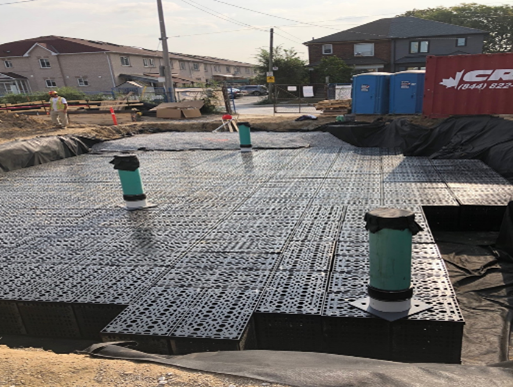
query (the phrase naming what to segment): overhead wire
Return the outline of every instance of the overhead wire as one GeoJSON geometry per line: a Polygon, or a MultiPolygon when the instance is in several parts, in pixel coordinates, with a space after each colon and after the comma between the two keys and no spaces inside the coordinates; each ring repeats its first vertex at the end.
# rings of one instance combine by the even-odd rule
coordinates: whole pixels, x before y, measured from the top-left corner
{"type": "Polygon", "coordinates": [[[201,33],[195,34],[181,35],[177,35],[171,36],[169,37],[176,38],[186,37],[193,36],[199,36],[204,35],[217,34],[234,32],[245,31],[253,29],[254,28],[242,28],[244,29],[231,30],[219,31],[215,32],[201,33]]]}
{"type": "Polygon", "coordinates": [[[294,22],[311,26],[323,28],[335,29],[337,28],[328,27],[315,24],[296,20],[266,13],[247,8],[232,4],[219,0],[212,0],[212,1],[227,5],[233,7],[260,14],[272,17],[294,22]]]}
{"type": "MultiPolygon", "coordinates": [[[[189,5],[206,13],[226,21],[228,21],[241,26],[245,26],[253,29],[262,31],[267,33],[268,31],[259,27],[256,27],[246,23],[242,22],[221,14],[205,6],[199,4],[192,0],[183,0],[181,1],[189,5]]],[[[303,42],[296,41],[279,34],[275,34],[285,39],[301,44],[303,42]]]]}

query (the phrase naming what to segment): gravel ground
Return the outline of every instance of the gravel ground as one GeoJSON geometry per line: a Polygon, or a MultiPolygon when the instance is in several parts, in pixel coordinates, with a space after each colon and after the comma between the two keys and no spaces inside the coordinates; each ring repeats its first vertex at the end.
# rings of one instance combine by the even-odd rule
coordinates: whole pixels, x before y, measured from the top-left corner
{"type": "Polygon", "coordinates": [[[57,354],[53,352],[35,348],[12,349],[4,345],[0,345],[0,386],[15,387],[21,386],[40,387],[118,387],[122,386],[131,387],[185,386],[198,387],[253,387],[262,386],[285,387],[285,386],[244,378],[200,372],[183,370],[175,367],[118,360],[108,360],[92,358],[86,355],[68,354],[57,354]]]}

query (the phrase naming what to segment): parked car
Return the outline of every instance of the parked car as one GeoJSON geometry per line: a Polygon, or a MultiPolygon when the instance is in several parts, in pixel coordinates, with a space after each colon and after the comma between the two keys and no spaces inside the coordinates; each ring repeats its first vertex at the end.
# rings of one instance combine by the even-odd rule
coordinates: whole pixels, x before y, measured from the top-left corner
{"type": "Polygon", "coordinates": [[[245,86],[241,86],[241,90],[245,91],[249,95],[256,95],[254,96],[267,95],[268,91],[266,87],[262,85],[249,85],[245,86]]]}
{"type": "Polygon", "coordinates": [[[228,94],[231,100],[232,99],[239,98],[243,96],[240,89],[236,88],[227,87],[228,94]]]}

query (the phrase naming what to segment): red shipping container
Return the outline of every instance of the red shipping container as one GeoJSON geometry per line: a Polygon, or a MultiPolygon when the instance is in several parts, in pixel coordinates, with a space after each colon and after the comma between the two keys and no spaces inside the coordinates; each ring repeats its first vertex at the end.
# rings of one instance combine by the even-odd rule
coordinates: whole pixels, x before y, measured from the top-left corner
{"type": "Polygon", "coordinates": [[[433,118],[446,117],[453,115],[490,114],[513,114],[513,53],[460,55],[452,56],[427,56],[424,94],[423,115],[433,118]]]}

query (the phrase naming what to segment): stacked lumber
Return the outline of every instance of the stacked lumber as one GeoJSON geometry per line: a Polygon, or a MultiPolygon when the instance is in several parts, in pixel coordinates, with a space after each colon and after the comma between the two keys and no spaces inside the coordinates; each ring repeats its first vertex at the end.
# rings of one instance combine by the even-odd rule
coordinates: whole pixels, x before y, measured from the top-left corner
{"type": "Polygon", "coordinates": [[[335,116],[347,114],[349,109],[351,108],[351,104],[352,100],[350,98],[345,100],[326,100],[318,102],[315,106],[316,110],[322,110],[322,115],[335,116]]]}
{"type": "MultiPolygon", "coordinates": [[[[139,108],[145,105],[139,101],[111,101],[113,100],[103,101],[76,100],[72,101],[68,101],[68,112],[97,110],[104,111],[109,111],[111,106],[116,111],[123,111],[121,110],[137,107],[139,108]]],[[[49,109],[49,105],[48,101],[35,101],[30,102],[11,104],[0,104],[0,111],[3,111],[21,113],[46,114],[49,109]]]]}

